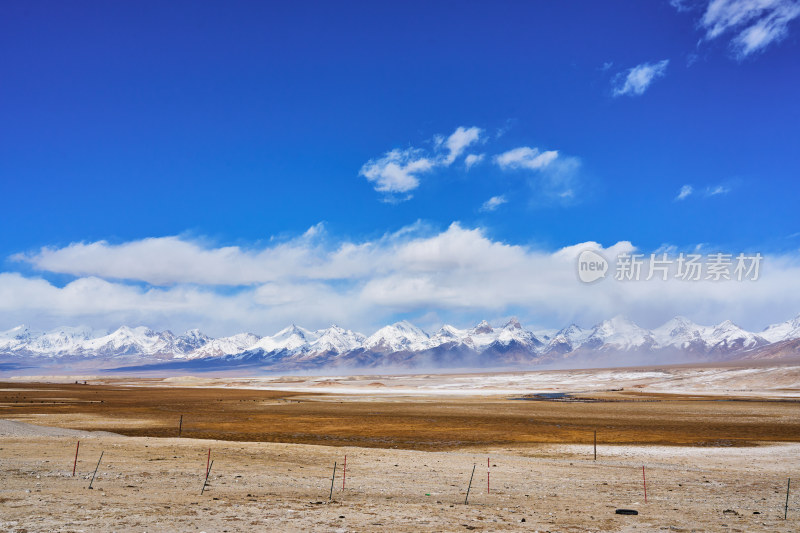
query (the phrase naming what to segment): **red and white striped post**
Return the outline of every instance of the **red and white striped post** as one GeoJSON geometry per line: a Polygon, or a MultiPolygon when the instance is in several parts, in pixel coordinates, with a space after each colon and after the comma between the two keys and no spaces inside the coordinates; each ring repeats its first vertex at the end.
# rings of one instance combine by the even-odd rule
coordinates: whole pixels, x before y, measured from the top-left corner
{"type": "Polygon", "coordinates": [[[210,465],[210,460],[211,448],[209,448],[208,450],[207,463],[206,474],[207,476],[209,471],[210,465]]]}
{"type": "Polygon", "coordinates": [[[491,458],[487,457],[487,494],[490,494],[490,459],[491,458]]]}
{"type": "Polygon", "coordinates": [[[77,460],[78,456],[79,447],[80,441],[78,441],[76,447],[76,451],[75,458],[74,462],[72,475],[73,477],[75,476],[77,460]]]}

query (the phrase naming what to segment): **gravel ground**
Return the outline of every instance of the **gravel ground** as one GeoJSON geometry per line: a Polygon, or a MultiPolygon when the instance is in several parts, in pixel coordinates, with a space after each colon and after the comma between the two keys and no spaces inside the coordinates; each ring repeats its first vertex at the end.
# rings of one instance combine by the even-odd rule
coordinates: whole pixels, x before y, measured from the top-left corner
{"type": "Polygon", "coordinates": [[[592,460],[590,447],[573,445],[435,452],[180,439],[132,438],[48,428],[4,421],[0,423],[0,530],[15,532],[52,531],[189,531],[224,532],[263,530],[286,531],[675,531],[800,531],[800,497],[790,497],[789,520],[783,521],[786,481],[800,462],[800,444],[781,444],[749,448],[600,446],[598,461],[592,460]],[[213,464],[207,489],[201,496],[209,447],[213,464]],[[81,440],[77,477],[71,477],[76,441],[81,440]],[[473,465],[477,465],[468,506],[463,502],[473,465]],[[92,490],[87,489],[100,452],[105,452],[92,490]],[[338,463],[332,501],[328,501],[334,460],[338,463]],[[615,515],[616,508],[638,509],[639,516],[615,515]],[[346,489],[342,489],[342,462],[347,454],[346,489]],[[491,491],[487,494],[487,456],[491,465],[491,491]],[[644,503],[642,465],[647,475],[647,499],[644,503]]]}

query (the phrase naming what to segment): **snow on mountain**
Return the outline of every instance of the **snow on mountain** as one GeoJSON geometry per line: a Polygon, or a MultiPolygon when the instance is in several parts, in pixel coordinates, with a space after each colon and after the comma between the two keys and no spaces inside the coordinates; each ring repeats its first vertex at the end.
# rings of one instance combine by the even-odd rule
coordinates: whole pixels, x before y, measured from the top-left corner
{"type": "Polygon", "coordinates": [[[592,330],[585,330],[574,324],[571,325],[559,331],[552,336],[545,348],[545,352],[550,353],[556,353],[565,354],[573,351],[579,348],[592,332],[592,330]]]}
{"type": "Polygon", "coordinates": [[[556,329],[538,329],[532,331],[535,337],[536,337],[545,343],[549,343],[560,331],[556,329]]]}
{"type": "Polygon", "coordinates": [[[174,335],[170,332],[158,333],[146,327],[131,328],[127,326],[123,326],[110,334],[88,340],[81,343],[82,351],[93,352],[102,355],[133,355],[138,354],[151,355],[161,353],[169,353],[173,347],[174,335]]]}
{"type": "Polygon", "coordinates": [[[517,318],[513,318],[501,328],[494,328],[484,320],[473,328],[462,330],[446,324],[434,335],[430,337],[427,347],[431,348],[448,343],[459,345],[478,351],[482,351],[492,345],[507,346],[515,343],[533,350],[543,344],[533,333],[523,329],[517,318]]]}
{"type": "Polygon", "coordinates": [[[69,355],[125,355],[129,354],[142,355],[151,355],[157,353],[172,353],[180,350],[176,344],[185,344],[187,349],[193,349],[198,345],[198,338],[179,338],[168,332],[156,333],[146,327],[132,328],[124,326],[110,334],[103,332],[96,332],[86,327],[64,327],[41,333],[32,331],[24,325],[0,334],[0,347],[4,352],[62,357],[69,355]]]}
{"type": "Polygon", "coordinates": [[[429,337],[423,330],[404,320],[382,328],[366,339],[363,344],[363,348],[370,350],[383,351],[390,351],[394,352],[406,350],[414,351],[430,348],[429,337]]]}
{"type": "Polygon", "coordinates": [[[613,349],[625,351],[637,349],[648,348],[654,344],[654,340],[652,334],[621,315],[610,319],[606,320],[595,326],[592,332],[581,345],[591,348],[613,349]]]}
{"type": "Polygon", "coordinates": [[[472,333],[477,335],[478,334],[489,334],[493,333],[493,329],[487,321],[483,320],[476,326],[472,329],[472,333]]]}
{"type": "Polygon", "coordinates": [[[84,342],[94,338],[95,334],[91,328],[85,327],[69,328],[71,327],[62,327],[39,335],[32,339],[28,344],[28,349],[34,352],[46,353],[56,355],[61,355],[80,349],[84,342]]]}
{"type": "Polygon", "coordinates": [[[10,351],[18,349],[33,341],[34,339],[39,337],[42,333],[33,331],[26,325],[24,324],[0,333],[0,350],[6,350],[10,351]]]}
{"type": "Polygon", "coordinates": [[[761,345],[767,344],[767,341],[758,335],[744,330],[729,320],[726,320],[718,325],[708,334],[704,338],[709,348],[709,352],[723,353],[728,353],[736,350],[751,349],[761,345]]]}
{"type": "Polygon", "coordinates": [[[293,324],[273,335],[261,338],[251,349],[261,349],[267,352],[286,350],[290,352],[303,351],[307,350],[310,344],[317,339],[318,335],[313,332],[293,324]]]}
{"type": "Polygon", "coordinates": [[[533,351],[545,345],[544,343],[531,332],[523,329],[520,323],[516,318],[511,318],[497,333],[496,339],[493,344],[504,346],[508,346],[514,343],[519,346],[533,351]]]}
{"type": "Polygon", "coordinates": [[[444,325],[434,334],[430,336],[427,342],[427,348],[434,348],[445,345],[462,346],[468,349],[473,349],[474,345],[473,341],[469,334],[469,330],[462,330],[450,325],[444,325]]]}
{"type": "Polygon", "coordinates": [[[202,346],[188,353],[182,354],[175,358],[194,358],[214,357],[237,354],[252,349],[255,344],[262,338],[258,336],[250,333],[241,333],[232,336],[213,339],[206,343],[202,346]]]}
{"type": "Polygon", "coordinates": [[[680,349],[705,348],[705,340],[712,332],[713,328],[699,325],[684,317],[679,316],[670,320],[661,326],[652,330],[653,337],[658,348],[670,347],[680,349]]]}
{"type": "Polygon", "coordinates": [[[782,341],[791,340],[800,338],[800,314],[794,318],[785,322],[768,326],[764,331],[759,334],[760,337],[771,343],[782,341]]]}
{"type": "Polygon", "coordinates": [[[462,330],[450,325],[443,325],[435,334],[430,337],[430,346],[438,346],[447,343],[464,343],[469,337],[469,330],[462,330]]]}
{"type": "Polygon", "coordinates": [[[0,333],[0,350],[11,351],[23,344],[30,341],[32,334],[30,328],[25,325],[21,325],[0,333]]]}
{"type": "MultiPolygon", "coordinates": [[[[592,354],[596,357],[609,352],[627,352],[638,355],[651,353],[655,363],[660,352],[692,354],[697,360],[722,359],[749,356],[771,346],[800,339],[800,317],[767,327],[761,334],[750,333],[727,320],[716,326],[701,326],[684,317],[677,317],[652,330],[642,328],[626,318],[618,316],[600,323],[590,329],[583,329],[573,324],[561,330],[536,334],[526,329],[514,317],[502,326],[493,326],[485,321],[465,330],[445,324],[432,336],[405,320],[383,327],[368,337],[335,325],[315,332],[293,325],[265,338],[248,333],[213,339],[194,329],[177,336],[169,331],[156,332],[146,327],[121,327],[111,333],[97,332],[85,327],[64,327],[45,332],[37,332],[24,325],[0,333],[0,355],[18,357],[82,357],[86,358],[149,357],[160,359],[192,359],[224,357],[306,368],[337,364],[365,363],[378,366],[383,362],[414,365],[414,361],[484,361],[488,364],[533,364],[592,354]]],[[[784,347],[776,357],[789,352],[784,347]]]]}
{"type": "Polygon", "coordinates": [[[193,329],[185,332],[183,335],[176,337],[174,343],[175,349],[182,353],[189,353],[202,347],[212,340],[212,339],[201,332],[197,329],[193,329]]]}
{"type": "Polygon", "coordinates": [[[321,353],[328,352],[339,354],[360,348],[366,339],[364,335],[334,325],[329,328],[316,332],[317,338],[312,342],[310,347],[312,351],[321,353]]]}

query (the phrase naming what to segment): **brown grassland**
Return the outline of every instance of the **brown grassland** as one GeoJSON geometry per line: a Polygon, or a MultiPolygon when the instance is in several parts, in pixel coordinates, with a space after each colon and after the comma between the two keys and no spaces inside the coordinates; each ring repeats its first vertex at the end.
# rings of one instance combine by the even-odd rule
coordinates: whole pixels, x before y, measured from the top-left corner
{"type": "Polygon", "coordinates": [[[177,437],[179,420],[183,416],[182,437],[234,441],[273,442],[422,450],[444,450],[486,446],[591,443],[595,429],[602,443],[710,446],[739,446],[771,441],[800,442],[800,403],[796,400],[757,399],[655,394],[638,392],[602,392],[576,396],[586,401],[524,401],[501,397],[474,397],[355,396],[222,388],[191,388],[151,386],[140,386],[22,383],[0,383],[0,417],[64,428],[108,431],[130,436],[177,437]]]}

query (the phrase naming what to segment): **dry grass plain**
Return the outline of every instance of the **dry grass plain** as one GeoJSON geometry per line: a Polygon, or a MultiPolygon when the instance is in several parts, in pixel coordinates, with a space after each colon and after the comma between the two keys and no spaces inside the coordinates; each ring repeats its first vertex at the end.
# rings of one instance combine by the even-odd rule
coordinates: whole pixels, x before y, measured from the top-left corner
{"type": "Polygon", "coordinates": [[[59,428],[118,433],[114,435],[29,432],[0,428],[0,530],[17,531],[685,531],[797,531],[800,527],[800,498],[790,497],[789,520],[782,520],[787,476],[800,478],[800,404],[790,399],[653,393],[645,391],[599,391],[575,395],[587,402],[515,401],[508,395],[383,395],[165,386],[163,380],[105,380],[96,384],[8,382],[0,384],[0,418],[59,428]],[[342,490],[341,466],[337,472],[332,502],[328,502],[333,462],[348,457],[347,488],[342,490]],[[209,446],[214,462],[208,490],[200,496],[209,446]],[[86,488],[101,450],[104,454],[93,491],[86,488]],[[468,507],[463,502],[473,464],[478,464],[468,507]],[[77,477],[70,477],[76,441],[81,440],[77,477]],[[643,502],[642,465],[648,469],[648,503],[643,502]],[[598,461],[593,460],[591,443],[594,430],[598,430],[598,461]],[[492,492],[487,494],[486,457],[491,459],[492,492]],[[619,507],[638,509],[639,516],[614,515],[619,507]],[[179,416],[183,415],[182,438],[177,438],[179,416]]]}
{"type": "Polygon", "coordinates": [[[727,398],[620,391],[579,394],[575,402],[513,400],[505,396],[451,396],[353,395],[225,388],[192,388],[155,386],[91,385],[0,382],[0,414],[4,418],[63,428],[109,431],[129,436],[176,437],[180,419],[183,415],[182,437],[255,442],[274,442],[426,450],[444,450],[478,446],[591,443],[595,429],[604,444],[630,444],[724,446],[750,445],[760,442],[800,442],[800,400],[790,399],[727,398]]]}

